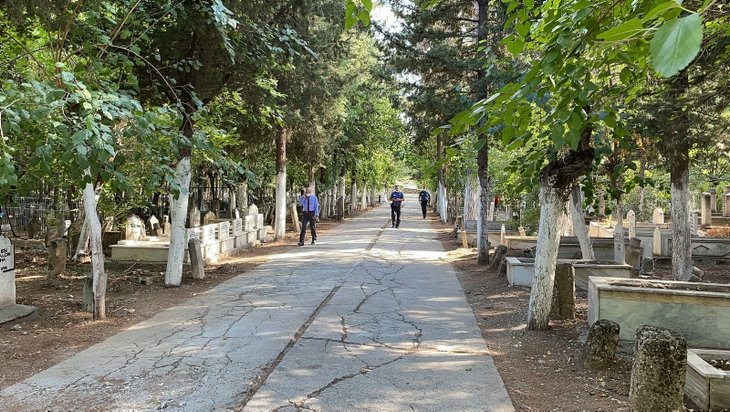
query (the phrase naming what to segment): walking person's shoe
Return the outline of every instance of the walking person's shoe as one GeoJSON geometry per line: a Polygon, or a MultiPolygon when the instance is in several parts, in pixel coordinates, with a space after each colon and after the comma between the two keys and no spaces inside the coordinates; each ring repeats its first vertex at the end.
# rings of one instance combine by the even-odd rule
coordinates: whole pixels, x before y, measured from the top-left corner
{"type": "Polygon", "coordinates": [[[299,241],[298,246],[303,246],[304,244],[304,242],[300,242],[299,241]]]}
{"type": "Polygon", "coordinates": [[[313,245],[317,242],[314,240],[312,240],[311,243],[313,245]]]}

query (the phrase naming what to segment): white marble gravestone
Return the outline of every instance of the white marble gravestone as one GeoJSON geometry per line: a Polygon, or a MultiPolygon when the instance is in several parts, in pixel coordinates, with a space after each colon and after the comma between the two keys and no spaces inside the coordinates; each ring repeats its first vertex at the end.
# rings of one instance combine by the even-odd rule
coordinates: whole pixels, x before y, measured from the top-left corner
{"type": "Polygon", "coordinates": [[[256,229],[263,229],[264,227],[264,218],[263,214],[257,214],[256,217],[256,229]]]}
{"type": "Polygon", "coordinates": [[[243,220],[240,218],[238,218],[233,220],[233,224],[232,229],[233,227],[233,235],[236,236],[243,234],[244,230],[243,224],[243,220]]]}
{"type": "Polygon", "coordinates": [[[11,305],[15,304],[16,296],[15,276],[14,253],[14,247],[9,239],[0,235],[0,306],[11,305]]]}
{"type": "Polygon", "coordinates": [[[230,223],[229,221],[225,221],[217,224],[218,226],[218,240],[222,240],[226,239],[230,237],[230,223]]]}
{"type": "Polygon", "coordinates": [[[138,216],[133,215],[127,219],[125,238],[127,240],[132,240],[137,241],[146,236],[145,232],[144,223],[138,216]]]}
{"type": "Polygon", "coordinates": [[[244,228],[246,232],[254,230],[254,226],[255,220],[254,216],[253,216],[248,215],[244,217],[244,223],[245,221],[244,228]]]}
{"type": "Polygon", "coordinates": [[[658,224],[662,224],[665,223],[664,220],[664,212],[662,208],[658,207],[654,209],[652,216],[652,223],[658,224]]]}
{"type": "Polygon", "coordinates": [[[636,215],[634,211],[630,209],[627,213],[628,229],[629,239],[636,237],[636,215]]]}

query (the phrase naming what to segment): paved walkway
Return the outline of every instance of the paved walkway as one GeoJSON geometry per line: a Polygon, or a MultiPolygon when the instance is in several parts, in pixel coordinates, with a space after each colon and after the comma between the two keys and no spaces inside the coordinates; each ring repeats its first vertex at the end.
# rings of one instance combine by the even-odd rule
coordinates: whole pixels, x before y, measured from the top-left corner
{"type": "Polygon", "coordinates": [[[43,372],[0,392],[1,411],[52,410],[182,410],[189,411],[232,410],[403,411],[509,411],[514,410],[450,264],[441,260],[444,252],[430,224],[423,220],[413,195],[404,205],[404,217],[400,229],[391,228],[387,204],[338,226],[337,232],[319,236],[321,241],[273,257],[269,262],[108,339],[43,372]]]}

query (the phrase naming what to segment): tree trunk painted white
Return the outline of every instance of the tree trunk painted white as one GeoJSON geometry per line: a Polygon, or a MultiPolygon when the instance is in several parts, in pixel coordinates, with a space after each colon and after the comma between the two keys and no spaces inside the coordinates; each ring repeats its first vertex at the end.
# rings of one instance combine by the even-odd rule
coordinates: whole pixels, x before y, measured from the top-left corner
{"type": "Polygon", "coordinates": [[[286,230],[286,189],[287,167],[286,152],[287,128],[280,128],[276,143],[277,151],[277,157],[276,161],[277,169],[276,181],[275,206],[274,241],[284,239],[286,230]]]}
{"type": "Polygon", "coordinates": [[[89,238],[90,236],[88,228],[88,223],[84,216],[84,221],[82,225],[75,251],[71,259],[73,261],[78,261],[82,254],[86,254],[89,250],[89,238]]]}
{"type": "Polygon", "coordinates": [[[338,219],[344,219],[345,211],[345,202],[346,192],[345,194],[346,186],[345,177],[340,175],[339,182],[339,187],[337,196],[338,196],[338,219]]]}
{"type": "Polygon", "coordinates": [[[625,263],[625,244],[624,240],[623,213],[623,205],[621,199],[616,200],[616,208],[615,212],[616,218],[616,223],[614,227],[614,261],[621,264],[625,263]]]}
{"type": "Polygon", "coordinates": [[[463,220],[477,220],[480,202],[480,195],[479,197],[480,189],[475,174],[471,168],[467,169],[466,180],[464,188],[463,220]]]}
{"type": "Polygon", "coordinates": [[[569,201],[569,213],[573,227],[573,233],[578,239],[581,250],[581,255],[583,259],[595,260],[595,255],[592,243],[585,224],[582,203],[582,195],[580,189],[577,185],[573,185],[571,192],[571,197],[569,201]]]}
{"type": "Polygon", "coordinates": [[[93,183],[87,183],[84,189],[83,196],[83,200],[85,215],[85,223],[88,227],[90,241],[91,255],[91,266],[93,282],[93,318],[98,320],[106,318],[105,309],[105,298],[107,286],[107,276],[104,269],[104,256],[103,252],[101,224],[97,212],[97,199],[93,183]]]}
{"type": "Polygon", "coordinates": [[[564,211],[565,202],[548,182],[541,180],[539,198],[541,206],[535,262],[535,273],[530,294],[527,329],[543,330],[548,328],[553,291],[555,272],[560,236],[558,229],[558,219],[564,211]]]}
{"type": "Polygon", "coordinates": [[[373,185],[370,190],[370,205],[371,207],[375,207],[376,203],[376,190],[374,185],[373,185]]]}
{"type": "Polygon", "coordinates": [[[190,156],[184,156],[178,162],[176,166],[174,181],[178,184],[180,191],[174,203],[174,207],[171,211],[171,229],[170,242],[165,277],[165,286],[180,286],[182,278],[182,273],[185,247],[188,240],[186,234],[185,225],[189,199],[189,189],[191,177],[191,160],[190,156]]]}
{"type": "Polygon", "coordinates": [[[358,210],[358,192],[357,183],[356,183],[353,178],[352,186],[351,184],[350,201],[351,204],[350,208],[351,212],[354,212],[358,210]]]}
{"type": "Polygon", "coordinates": [[[236,186],[236,191],[237,205],[242,215],[246,215],[248,207],[248,183],[246,179],[236,186]]]}
{"type": "Polygon", "coordinates": [[[673,179],[671,189],[672,242],[672,272],[675,279],[685,281],[689,280],[692,276],[693,265],[692,264],[691,241],[691,229],[689,207],[690,198],[689,193],[689,171],[686,169],[680,172],[681,174],[678,180],[673,179]]]}
{"type": "Polygon", "coordinates": [[[441,223],[446,223],[448,219],[447,212],[447,197],[446,188],[441,180],[439,181],[438,194],[438,202],[440,219],[441,223]]]}
{"type": "Polygon", "coordinates": [[[368,191],[367,186],[364,185],[363,187],[360,204],[363,209],[366,209],[368,205],[367,196],[368,191]]]}

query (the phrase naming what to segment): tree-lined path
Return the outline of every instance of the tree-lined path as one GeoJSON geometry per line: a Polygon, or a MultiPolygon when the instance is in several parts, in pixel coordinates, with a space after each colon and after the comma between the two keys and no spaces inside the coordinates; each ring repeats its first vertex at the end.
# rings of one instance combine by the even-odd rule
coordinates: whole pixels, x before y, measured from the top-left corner
{"type": "Polygon", "coordinates": [[[422,220],[418,203],[411,196],[405,204],[401,229],[390,229],[388,206],[382,206],[338,226],[315,245],[307,245],[273,257],[269,262],[80,353],[54,367],[0,392],[4,410],[152,409],[191,410],[237,409],[258,410],[512,410],[512,405],[450,264],[442,262],[443,249],[428,221],[422,220]]]}

